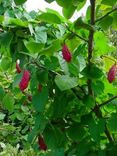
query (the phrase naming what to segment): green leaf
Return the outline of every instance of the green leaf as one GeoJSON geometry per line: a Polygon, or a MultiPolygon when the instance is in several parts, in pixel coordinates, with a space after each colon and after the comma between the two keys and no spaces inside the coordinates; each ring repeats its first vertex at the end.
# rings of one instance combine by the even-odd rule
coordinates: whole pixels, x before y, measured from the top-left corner
{"type": "Polygon", "coordinates": [[[116,30],[117,28],[117,19],[116,21],[117,17],[117,10],[115,13],[114,11],[112,15],[113,19],[113,23],[112,25],[116,30]]]}
{"type": "Polygon", "coordinates": [[[82,75],[88,78],[93,79],[98,79],[102,77],[103,75],[103,74],[102,70],[97,67],[93,64],[89,67],[90,66],[86,66],[81,73],[82,75]]]}
{"type": "Polygon", "coordinates": [[[29,41],[29,42],[25,40],[24,39],[24,43],[26,47],[29,51],[29,52],[33,54],[33,53],[37,53],[41,51],[44,47],[44,44],[33,41],[29,41]]]}
{"type": "Polygon", "coordinates": [[[71,6],[72,2],[71,0],[67,1],[68,0],[56,0],[57,4],[64,8],[66,8],[66,9],[71,6]]]}
{"type": "Polygon", "coordinates": [[[93,92],[94,90],[95,95],[101,95],[104,91],[104,83],[101,81],[95,81],[97,82],[94,82],[90,85],[92,85],[93,92]]]}
{"type": "Polygon", "coordinates": [[[5,33],[1,33],[0,36],[0,47],[1,51],[6,53],[10,51],[10,45],[13,38],[13,34],[8,32],[3,32],[5,33]]]}
{"type": "Polygon", "coordinates": [[[56,0],[45,0],[46,2],[51,3],[56,0]]]}
{"type": "Polygon", "coordinates": [[[105,124],[104,120],[100,119],[102,120],[98,120],[100,121],[97,123],[92,119],[90,123],[89,124],[89,132],[94,140],[95,141],[98,143],[100,142],[101,137],[101,133],[103,133],[105,128],[105,124]]]}
{"type": "Polygon", "coordinates": [[[82,29],[83,28],[89,30],[94,30],[94,28],[90,25],[84,22],[80,16],[74,23],[74,27],[77,31],[77,29],[82,29]]]}
{"type": "Polygon", "coordinates": [[[45,55],[51,55],[55,52],[58,52],[61,48],[61,40],[57,39],[53,41],[52,42],[50,46],[46,48],[41,51],[40,50],[40,54],[45,55]]]}
{"type": "Polygon", "coordinates": [[[35,30],[35,34],[36,42],[43,43],[44,45],[47,41],[47,31],[45,27],[41,26],[42,27],[36,27],[35,30]]]}
{"type": "Polygon", "coordinates": [[[58,68],[59,64],[59,62],[57,58],[58,57],[51,56],[50,58],[46,58],[44,61],[46,68],[50,70],[54,70],[58,68]]]}
{"type": "Polygon", "coordinates": [[[79,2],[77,6],[77,7],[78,12],[81,8],[82,10],[82,7],[86,4],[86,0],[81,0],[77,1],[79,2]]]}
{"type": "Polygon", "coordinates": [[[10,57],[6,57],[2,58],[2,59],[1,63],[0,63],[3,70],[6,71],[11,67],[11,64],[12,62],[10,57]]]}
{"type": "Polygon", "coordinates": [[[2,86],[0,86],[0,100],[1,102],[4,96],[5,92],[2,86]]]}
{"type": "Polygon", "coordinates": [[[38,92],[33,96],[32,101],[34,107],[37,112],[43,112],[45,108],[45,106],[48,100],[48,89],[45,87],[43,87],[41,92],[38,92]]]}
{"type": "Polygon", "coordinates": [[[117,3],[117,1],[115,0],[102,0],[101,4],[102,2],[102,4],[112,6],[117,3]]]}
{"type": "Polygon", "coordinates": [[[87,108],[93,108],[95,104],[95,101],[93,97],[89,95],[85,95],[83,99],[83,102],[87,108]]]}
{"type": "Polygon", "coordinates": [[[68,64],[69,70],[70,73],[74,76],[78,76],[79,74],[79,62],[78,61],[74,63],[73,62],[68,64]]]}
{"type": "Polygon", "coordinates": [[[62,149],[54,149],[46,154],[48,155],[46,156],[64,156],[64,150],[62,149]]]}
{"type": "Polygon", "coordinates": [[[39,21],[40,20],[44,22],[55,24],[61,24],[61,22],[62,22],[60,17],[53,13],[48,12],[44,13],[43,13],[37,17],[39,21]]]}
{"type": "Polygon", "coordinates": [[[68,8],[63,8],[63,10],[62,11],[65,18],[70,19],[74,13],[76,9],[76,7],[72,5],[70,6],[66,7],[68,8]]]}
{"type": "Polygon", "coordinates": [[[71,125],[70,129],[69,127],[67,131],[68,133],[68,135],[72,140],[77,142],[78,140],[80,142],[85,136],[86,132],[82,126],[76,123],[76,124],[71,125]]]}
{"type": "Polygon", "coordinates": [[[8,93],[4,96],[3,100],[3,104],[6,109],[10,112],[13,112],[14,108],[14,105],[15,101],[13,97],[10,93],[8,93]]]}
{"type": "Polygon", "coordinates": [[[17,18],[5,17],[4,19],[4,23],[2,23],[6,26],[11,26],[9,25],[14,26],[27,27],[28,27],[28,22],[27,21],[23,21],[23,20],[17,18]]]}
{"type": "Polygon", "coordinates": [[[40,84],[45,84],[48,80],[48,71],[47,70],[39,69],[41,70],[37,71],[37,78],[40,84]]]}
{"type": "Polygon", "coordinates": [[[94,35],[94,39],[95,47],[94,48],[96,52],[94,53],[97,55],[101,55],[105,54],[109,51],[111,50],[112,52],[112,49],[109,45],[108,39],[107,38],[103,32],[99,31],[100,32],[96,32],[94,35]]]}
{"type": "Polygon", "coordinates": [[[0,121],[4,119],[5,116],[6,115],[0,112],[0,121]]]}
{"type": "Polygon", "coordinates": [[[45,127],[47,123],[47,121],[42,114],[39,114],[35,116],[35,123],[34,127],[31,131],[28,136],[28,141],[31,143],[34,141],[35,137],[39,135],[39,133],[42,133],[45,128],[45,127]]]}
{"type": "Polygon", "coordinates": [[[13,85],[13,88],[18,86],[21,80],[23,73],[20,73],[18,74],[14,77],[13,85]]]}
{"type": "Polygon", "coordinates": [[[27,1],[28,0],[14,0],[14,1],[16,5],[21,5],[27,1]]]}
{"type": "Polygon", "coordinates": [[[71,77],[68,75],[57,75],[55,78],[55,82],[58,87],[61,91],[67,90],[75,87],[78,85],[78,79],[75,77],[71,77]]]}
{"type": "Polygon", "coordinates": [[[1,16],[0,14],[0,23],[2,24],[4,20],[4,16],[1,16]]]}
{"type": "Polygon", "coordinates": [[[116,132],[117,130],[117,123],[116,125],[117,119],[117,113],[113,113],[109,119],[108,122],[108,126],[111,131],[116,132]]]}
{"type": "Polygon", "coordinates": [[[102,29],[106,30],[111,26],[113,22],[113,18],[110,16],[106,16],[104,19],[99,22],[99,24],[102,28],[102,29]]]}

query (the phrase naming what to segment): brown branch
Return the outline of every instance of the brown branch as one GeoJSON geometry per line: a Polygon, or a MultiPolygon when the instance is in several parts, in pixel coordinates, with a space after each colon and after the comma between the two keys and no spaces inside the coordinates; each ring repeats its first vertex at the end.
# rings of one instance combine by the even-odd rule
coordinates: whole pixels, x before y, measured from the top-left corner
{"type": "Polygon", "coordinates": [[[117,95],[113,97],[104,102],[99,105],[99,107],[102,107],[109,104],[110,102],[117,98],[117,95]]]}
{"type": "MultiPolygon", "coordinates": [[[[95,105],[94,109],[92,110],[99,119],[103,118],[102,113],[100,109],[100,106],[99,105],[95,105]]],[[[106,123],[105,125],[105,132],[104,130],[106,137],[107,135],[107,137],[109,141],[110,142],[112,142],[110,143],[114,142],[114,140],[108,129],[106,123]]]]}
{"type": "MultiPolygon", "coordinates": [[[[89,34],[88,47],[88,64],[89,70],[90,72],[91,62],[93,50],[93,42],[94,30],[90,30],[89,34]]],[[[91,13],[90,17],[91,15],[90,20],[91,18],[90,24],[93,26],[95,23],[95,2],[97,1],[93,0],[90,0],[91,6],[91,13]]],[[[91,79],[88,79],[87,83],[88,85],[88,91],[90,95],[94,94],[92,92],[91,83],[91,79]]]]}
{"type": "MultiPolygon", "coordinates": [[[[90,30],[89,34],[88,49],[88,62],[89,72],[91,68],[91,61],[93,53],[93,44],[94,30],[90,30]]],[[[95,24],[95,10],[96,0],[90,0],[91,8],[91,12],[90,17],[91,15],[90,19],[91,19],[90,23],[93,27],[95,24]]],[[[96,104],[93,110],[92,110],[99,119],[102,118],[103,118],[102,113],[100,109],[99,105],[96,104]]],[[[106,137],[107,135],[107,137],[109,141],[110,142],[114,142],[113,138],[106,125],[105,123],[105,132],[104,130],[106,137]]],[[[89,78],[87,82],[88,88],[88,94],[93,96],[93,91],[91,86],[92,82],[91,78],[90,80],[89,78]]]]}
{"type": "Polygon", "coordinates": [[[99,18],[95,21],[95,23],[100,21],[112,13],[116,11],[117,11],[117,8],[114,8],[114,9],[110,11],[103,16],[99,18]]]}

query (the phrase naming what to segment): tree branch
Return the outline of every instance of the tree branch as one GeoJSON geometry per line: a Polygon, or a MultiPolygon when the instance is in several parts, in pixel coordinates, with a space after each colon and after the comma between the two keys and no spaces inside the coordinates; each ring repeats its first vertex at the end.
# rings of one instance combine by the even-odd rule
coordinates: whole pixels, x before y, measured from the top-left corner
{"type": "MultiPolygon", "coordinates": [[[[90,30],[89,34],[88,47],[88,60],[87,60],[88,62],[89,72],[91,68],[91,61],[93,53],[93,44],[94,30],[90,30]]],[[[91,12],[90,17],[91,15],[90,19],[91,19],[90,23],[93,27],[95,24],[95,8],[96,0],[90,0],[91,8],[91,12]]],[[[99,119],[102,118],[103,118],[102,113],[100,109],[99,105],[96,104],[93,110],[92,110],[99,119]]],[[[107,135],[107,137],[109,141],[110,142],[114,142],[113,138],[106,125],[105,123],[105,132],[104,130],[106,137],[107,135]]],[[[91,78],[90,80],[89,78],[87,82],[88,88],[88,94],[93,96],[93,91],[91,86],[92,82],[91,78]]]]}
{"type": "Polygon", "coordinates": [[[99,105],[99,107],[102,107],[109,104],[110,102],[117,98],[117,95],[113,97],[99,105]]]}
{"type": "MultiPolygon", "coordinates": [[[[89,34],[88,47],[88,62],[89,70],[90,72],[91,62],[93,50],[93,42],[94,30],[90,30],[89,34]]],[[[90,17],[91,15],[90,20],[91,18],[90,24],[93,26],[95,23],[95,0],[90,0],[91,6],[91,13],[90,17]]],[[[87,83],[88,87],[88,91],[90,95],[94,94],[92,92],[91,83],[91,79],[88,79],[87,83]]]]}
{"type": "Polygon", "coordinates": [[[100,21],[106,17],[110,14],[116,11],[117,11],[117,8],[114,8],[114,9],[110,11],[103,16],[97,19],[95,22],[96,23],[100,21]]]}
{"type": "Polygon", "coordinates": [[[68,31],[72,33],[70,34],[72,34],[82,40],[88,43],[88,40],[77,34],[71,30],[70,30],[68,26],[66,26],[68,31]]]}

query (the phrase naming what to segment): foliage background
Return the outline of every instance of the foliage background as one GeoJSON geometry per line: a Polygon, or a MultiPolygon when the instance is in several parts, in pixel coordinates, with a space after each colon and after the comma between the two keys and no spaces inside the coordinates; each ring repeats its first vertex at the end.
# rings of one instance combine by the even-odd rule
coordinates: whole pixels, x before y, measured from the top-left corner
{"type": "MultiPolygon", "coordinates": [[[[0,126],[0,145],[1,155],[12,155],[13,151],[17,155],[46,155],[61,156],[65,155],[72,156],[83,156],[87,155],[92,156],[104,156],[108,155],[115,156],[117,152],[117,126],[116,122],[117,118],[117,80],[110,84],[107,79],[107,73],[111,66],[116,62],[117,50],[116,46],[117,16],[117,4],[116,0],[111,1],[107,0],[90,0],[91,5],[89,6],[85,17],[78,18],[75,22],[72,22],[68,19],[71,18],[75,10],[80,10],[84,5],[87,0],[74,0],[66,1],[56,0],[56,1],[63,9],[63,17],[58,12],[48,9],[44,12],[37,12],[33,11],[28,14],[22,4],[27,0],[5,0],[1,0],[0,3],[0,126]],[[21,79],[23,73],[17,74],[15,67],[17,59],[19,59],[21,68],[29,70],[31,73],[31,78],[30,83],[24,94],[20,90],[18,85],[21,79]],[[66,43],[72,54],[72,61],[68,64],[62,57],[61,51],[63,43],[66,43]],[[41,133],[44,137],[45,142],[48,148],[46,152],[41,151],[38,142],[38,137],[41,133]],[[42,84],[42,92],[38,91],[38,84],[42,84]],[[30,94],[32,97],[32,102],[27,98],[30,94]]],[[[55,0],[46,0],[49,3],[55,0]]]]}

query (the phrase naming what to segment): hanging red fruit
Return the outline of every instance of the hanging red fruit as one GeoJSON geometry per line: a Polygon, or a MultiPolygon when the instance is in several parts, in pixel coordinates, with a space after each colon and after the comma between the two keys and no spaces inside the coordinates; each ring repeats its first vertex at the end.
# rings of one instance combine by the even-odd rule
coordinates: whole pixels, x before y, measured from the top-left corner
{"type": "Polygon", "coordinates": [[[19,65],[20,63],[18,59],[16,62],[16,69],[17,73],[21,73],[21,69],[19,65]]]}
{"type": "Polygon", "coordinates": [[[67,45],[64,44],[62,50],[62,54],[63,58],[67,61],[65,62],[70,62],[72,58],[71,52],[69,50],[67,46],[67,45]]]}
{"type": "Polygon", "coordinates": [[[117,72],[117,67],[115,63],[109,70],[107,80],[108,78],[109,83],[111,83],[115,80],[117,72]]]}
{"type": "Polygon", "coordinates": [[[44,138],[40,135],[38,138],[38,142],[40,149],[46,151],[47,149],[47,145],[45,143],[44,138]]]}
{"type": "Polygon", "coordinates": [[[30,79],[30,72],[28,70],[24,70],[22,78],[19,85],[21,91],[23,92],[28,86],[30,79]]]}

